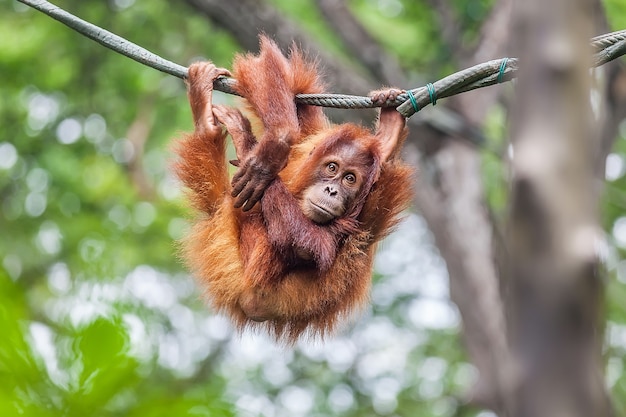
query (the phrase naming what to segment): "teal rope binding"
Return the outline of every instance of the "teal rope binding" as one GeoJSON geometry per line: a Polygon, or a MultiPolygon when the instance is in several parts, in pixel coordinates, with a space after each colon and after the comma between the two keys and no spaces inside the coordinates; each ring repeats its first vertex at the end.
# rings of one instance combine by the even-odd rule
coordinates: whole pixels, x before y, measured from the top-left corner
{"type": "Polygon", "coordinates": [[[407,91],[407,92],[409,99],[414,111],[417,112],[419,111],[419,107],[414,96],[413,92],[410,90],[407,91]]]}
{"type": "Polygon", "coordinates": [[[498,84],[502,83],[506,68],[509,59],[510,58],[506,57],[502,59],[502,61],[497,78],[497,82],[498,84]]]}
{"type": "MultiPolygon", "coordinates": [[[[518,69],[518,60],[514,58],[504,58],[476,65],[453,74],[425,87],[415,88],[398,96],[395,101],[382,104],[385,107],[394,107],[407,118],[430,104],[435,105],[437,98],[443,98],[514,79],[518,69]]],[[[187,68],[167,60],[125,39],[83,20],[44,0],[17,0],[51,17],[87,37],[98,42],[104,46],[150,67],[183,79],[187,77],[187,68]]],[[[594,37],[590,41],[591,49],[595,52],[592,57],[592,66],[597,67],[626,54],[626,29],[594,37]]],[[[367,97],[336,94],[298,94],[296,98],[296,103],[336,108],[356,109],[380,107],[381,104],[373,103],[371,99],[367,97]]],[[[221,77],[214,82],[214,89],[230,94],[235,94],[236,79],[221,77]]]]}
{"type": "Polygon", "coordinates": [[[432,83],[428,83],[426,86],[426,87],[428,90],[430,101],[433,106],[436,106],[437,96],[434,85],[432,83]]]}

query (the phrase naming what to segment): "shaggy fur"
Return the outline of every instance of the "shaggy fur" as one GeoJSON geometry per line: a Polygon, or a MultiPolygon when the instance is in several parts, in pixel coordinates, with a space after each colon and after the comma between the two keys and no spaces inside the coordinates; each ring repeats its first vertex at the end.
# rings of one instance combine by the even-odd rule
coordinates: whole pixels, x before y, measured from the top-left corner
{"type": "MultiPolygon", "coordinates": [[[[215,309],[228,315],[239,328],[265,328],[278,340],[293,344],[302,335],[323,336],[332,332],[340,321],[362,307],[368,299],[375,246],[399,222],[399,217],[411,200],[412,169],[395,157],[407,134],[395,111],[383,111],[375,132],[350,124],[331,126],[319,107],[295,105],[294,95],[300,93],[319,93],[323,91],[315,66],[307,62],[295,47],[288,58],[284,57],[276,45],[265,37],[261,37],[261,54],[239,56],[235,59],[233,75],[238,80],[238,92],[245,98],[252,116],[260,122],[260,141],[256,143],[248,122],[234,109],[243,121],[240,128],[230,132],[240,160],[257,146],[265,147],[261,155],[269,159],[274,154],[269,137],[278,133],[288,138],[291,148],[288,164],[266,190],[260,204],[247,213],[233,207],[225,156],[225,131],[208,133],[198,128],[178,142],[177,151],[180,157],[175,167],[178,176],[189,189],[189,197],[198,214],[191,232],[183,241],[183,255],[215,309]],[[326,225],[317,225],[302,214],[298,198],[311,183],[313,168],[325,153],[337,146],[354,147],[362,159],[366,180],[357,197],[343,216],[326,225]],[[271,313],[271,318],[263,322],[252,321],[241,308],[242,297],[251,295],[271,313]],[[303,260],[298,257],[300,248],[313,255],[313,259],[303,260]],[[402,126],[393,130],[387,126],[402,126]]],[[[196,122],[207,104],[205,98],[189,95],[196,122]]]]}

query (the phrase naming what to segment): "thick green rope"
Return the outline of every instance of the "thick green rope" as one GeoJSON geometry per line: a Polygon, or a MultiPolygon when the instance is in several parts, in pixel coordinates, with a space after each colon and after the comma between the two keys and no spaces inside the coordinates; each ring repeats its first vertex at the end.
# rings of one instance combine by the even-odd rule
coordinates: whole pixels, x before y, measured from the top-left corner
{"type": "MultiPolygon", "coordinates": [[[[514,79],[518,70],[518,60],[514,58],[503,58],[476,65],[448,76],[429,85],[410,90],[412,97],[407,93],[400,94],[395,101],[384,103],[383,107],[396,107],[401,114],[408,117],[439,99],[514,79]]],[[[17,0],[40,11],[106,47],[145,65],[182,79],[187,77],[187,68],[167,60],[121,37],[83,20],[44,0],[17,0]]],[[[597,67],[626,54],[626,29],[592,38],[590,44],[593,51],[592,66],[597,67]]],[[[370,98],[361,96],[334,94],[300,94],[295,97],[298,103],[327,107],[351,109],[373,108],[382,106],[372,102],[370,98]]],[[[236,80],[231,78],[220,78],[214,82],[214,89],[230,94],[236,94],[233,88],[236,84],[236,80]]]]}

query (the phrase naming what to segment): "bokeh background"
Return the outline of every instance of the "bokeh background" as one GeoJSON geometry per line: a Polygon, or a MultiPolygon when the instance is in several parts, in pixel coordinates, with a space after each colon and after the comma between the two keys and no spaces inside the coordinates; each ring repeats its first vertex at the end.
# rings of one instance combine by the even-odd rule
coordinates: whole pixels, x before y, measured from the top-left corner
{"type": "MultiPolygon", "coordinates": [[[[461,334],[462,322],[458,309],[450,299],[447,267],[424,220],[415,209],[378,250],[370,307],[343,327],[337,336],[325,341],[305,341],[292,348],[281,347],[259,334],[235,335],[227,320],[212,313],[177,256],[176,241],[187,231],[189,214],[181,188],[169,168],[172,138],[193,128],[183,81],[136,63],[101,46],[14,0],[0,0],[0,416],[270,416],[495,416],[470,398],[479,373],[467,356],[461,334]]],[[[402,72],[403,88],[414,87],[456,71],[472,59],[463,54],[478,42],[496,0],[353,0],[346,3],[353,15],[402,72]]],[[[197,59],[208,59],[228,68],[234,54],[247,48],[227,25],[200,13],[192,1],[142,0],[58,0],[58,6],[184,66],[197,59]]],[[[623,373],[626,344],[626,181],[626,124],[622,123],[613,150],[606,160],[606,187],[602,202],[602,223],[608,234],[605,350],[606,380],[617,410],[626,409],[626,378],[623,373]]],[[[506,100],[495,101],[484,120],[469,137],[480,136],[479,154],[486,201],[495,218],[506,210],[506,100]]],[[[336,91],[362,94],[381,85],[372,70],[356,60],[348,46],[341,42],[314,1],[273,0],[260,3],[282,16],[323,51],[353,69],[355,77],[370,72],[372,82],[363,91],[336,91]]],[[[626,18],[626,4],[619,0],[605,0],[607,30],[622,29],[626,18]]],[[[330,112],[336,120],[358,117],[370,125],[373,112],[355,116],[346,110],[330,112]]],[[[494,86],[504,98],[514,93],[514,86],[494,86]]],[[[215,102],[234,104],[234,98],[217,92],[215,102]]],[[[444,119],[436,122],[452,129],[456,122],[444,119]]],[[[420,166],[420,175],[429,176],[428,170],[420,166]]]]}

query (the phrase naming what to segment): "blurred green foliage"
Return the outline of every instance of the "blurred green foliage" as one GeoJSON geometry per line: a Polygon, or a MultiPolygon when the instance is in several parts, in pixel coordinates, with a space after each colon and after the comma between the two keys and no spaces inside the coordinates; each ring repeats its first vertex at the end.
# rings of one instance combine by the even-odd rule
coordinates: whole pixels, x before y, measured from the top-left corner
{"type": "MultiPolygon", "coordinates": [[[[475,379],[473,367],[466,362],[458,335],[459,325],[454,308],[439,305],[449,317],[444,327],[423,322],[423,297],[445,293],[445,270],[422,223],[410,223],[402,260],[392,241],[386,251],[397,268],[377,274],[372,307],[347,337],[341,336],[323,346],[305,343],[293,351],[280,349],[260,337],[231,338],[229,327],[205,308],[195,285],[177,260],[175,240],[185,232],[187,212],[178,186],[168,169],[171,138],[193,127],[182,81],[147,68],[102,47],[14,0],[0,1],[0,416],[144,416],[317,415],[488,416],[467,405],[463,395],[475,379]],[[411,242],[427,249],[405,252],[411,242]]],[[[182,65],[202,56],[227,67],[238,47],[233,38],[181,2],[125,0],[62,0],[59,6],[182,65]]],[[[413,75],[434,79],[455,69],[448,50],[438,35],[436,17],[425,1],[391,0],[356,0],[349,2],[355,14],[413,75]]],[[[626,243],[617,239],[611,249],[607,341],[608,377],[616,404],[626,410],[626,377],[622,377],[626,339],[626,265],[621,260],[626,243]]],[[[483,158],[488,200],[497,214],[506,208],[505,168],[502,162],[506,114],[496,108],[484,129],[490,142],[483,158]]],[[[335,53],[346,54],[310,1],[274,0],[274,4],[335,53]]],[[[602,209],[605,227],[611,232],[626,212],[626,179],[623,169],[610,180],[602,209]]],[[[456,0],[452,2],[462,24],[463,42],[472,43],[493,1],[456,0]]],[[[611,23],[619,25],[626,12],[620,0],[606,0],[611,23]]],[[[624,168],[626,141],[620,137],[613,157],[624,168]]],[[[216,100],[227,101],[231,98],[217,94],[216,100]]]]}

